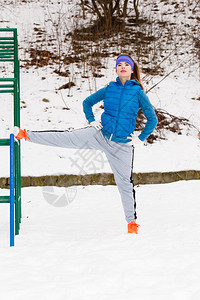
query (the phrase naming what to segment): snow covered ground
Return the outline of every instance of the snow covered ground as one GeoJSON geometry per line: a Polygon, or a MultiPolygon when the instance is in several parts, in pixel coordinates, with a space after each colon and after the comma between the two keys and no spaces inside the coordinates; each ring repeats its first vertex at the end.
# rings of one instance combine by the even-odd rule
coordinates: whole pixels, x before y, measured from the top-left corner
{"type": "MultiPolygon", "coordinates": [[[[59,76],[52,71],[56,68],[50,65],[43,68],[35,69],[34,67],[27,69],[21,68],[21,127],[32,130],[64,130],[83,127],[87,124],[82,108],[82,102],[92,92],[103,87],[112,80],[116,79],[115,66],[115,57],[103,57],[101,74],[105,77],[97,78],[83,78],[85,64],[82,69],[75,63],[66,67],[70,73],[69,78],[59,76]],[[68,90],[57,90],[63,85],[71,80],[77,85],[68,90]]],[[[196,100],[200,97],[199,70],[199,63],[192,65],[185,64],[148,93],[150,99],[155,108],[161,108],[178,117],[187,118],[194,127],[190,129],[184,128],[181,135],[166,132],[165,136],[166,140],[156,142],[152,145],[139,145],[135,150],[134,172],[142,172],[161,171],[200,170],[200,139],[196,136],[200,130],[200,101],[196,100]]],[[[74,1],[63,2],[59,1],[60,5],[55,1],[33,1],[17,2],[19,1],[2,1],[0,16],[2,16],[1,26],[17,27],[19,38],[19,54],[22,66],[28,57],[25,50],[30,49],[37,36],[34,29],[45,29],[48,34],[53,33],[54,28],[53,21],[57,22],[61,11],[65,15],[68,29],[73,29],[73,21],[77,11],[74,1]]],[[[22,176],[33,176],[61,174],[75,174],[105,172],[111,171],[103,153],[101,154],[102,163],[98,164],[92,169],[85,169],[81,172],[82,161],[78,168],[71,163],[71,159],[77,159],[78,155],[77,151],[40,146],[22,142],[22,176]]],[[[150,3],[141,4],[141,15],[150,14],[152,19],[159,15],[162,21],[177,22],[177,28],[183,28],[190,32],[196,20],[191,19],[191,14],[198,14],[197,7],[185,0],[178,2],[175,9],[173,0],[163,4],[159,1],[154,3],[157,8],[153,11],[150,3]]],[[[13,121],[12,112],[13,108],[11,95],[3,95],[0,100],[0,138],[8,137],[13,127],[13,121]]],[[[8,149],[1,148],[0,164],[1,168],[0,177],[9,176],[9,164],[8,149]]],[[[162,66],[169,71],[176,65],[176,57],[171,57],[170,61],[166,60],[162,66]]],[[[179,58],[187,60],[189,39],[186,44],[181,46],[179,50],[183,52],[179,58]]],[[[163,77],[152,76],[149,84],[145,83],[145,88],[148,89],[163,77]]],[[[102,111],[100,102],[94,108],[95,117],[99,119],[102,111]]],[[[1,67],[0,72],[6,77],[5,68],[1,67]]],[[[133,46],[133,56],[135,55],[133,46]]]]}
{"type": "MultiPolygon", "coordinates": [[[[58,195],[70,190],[74,195],[73,201],[68,205],[61,207],[56,207],[56,202],[51,206],[46,200],[45,187],[22,188],[23,206],[23,215],[20,233],[15,240],[15,247],[9,249],[9,225],[8,221],[9,209],[7,204],[1,204],[0,217],[0,281],[0,298],[4,300],[31,300],[35,299],[42,300],[94,300],[127,300],[131,299],[140,300],[196,300],[200,298],[199,278],[200,274],[200,243],[199,239],[200,225],[199,213],[200,209],[199,195],[200,191],[200,181],[184,181],[169,184],[136,186],[138,221],[140,225],[139,235],[131,235],[126,233],[126,224],[118,192],[116,186],[103,186],[72,187],[65,190],[56,187],[52,193],[58,195]]],[[[0,193],[7,193],[4,189],[0,193]]]]}

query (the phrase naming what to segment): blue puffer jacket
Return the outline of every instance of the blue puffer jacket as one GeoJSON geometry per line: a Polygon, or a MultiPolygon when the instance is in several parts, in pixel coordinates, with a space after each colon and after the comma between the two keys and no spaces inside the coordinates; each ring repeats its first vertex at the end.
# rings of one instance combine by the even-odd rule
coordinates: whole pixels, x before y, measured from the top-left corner
{"type": "Polygon", "coordinates": [[[146,124],[144,129],[139,136],[139,140],[143,141],[152,133],[158,122],[157,117],[148,97],[142,89],[140,85],[137,81],[133,80],[127,80],[124,86],[119,79],[118,77],[115,82],[110,82],[106,87],[99,90],[95,93],[88,97],[83,101],[83,109],[87,119],[89,123],[95,120],[94,115],[92,111],[92,106],[102,100],[104,100],[104,112],[102,113],[101,120],[103,128],[102,129],[102,133],[109,139],[116,142],[125,143],[130,142],[127,138],[130,134],[134,132],[136,125],[136,119],[139,109],[141,108],[147,120],[146,124]]]}

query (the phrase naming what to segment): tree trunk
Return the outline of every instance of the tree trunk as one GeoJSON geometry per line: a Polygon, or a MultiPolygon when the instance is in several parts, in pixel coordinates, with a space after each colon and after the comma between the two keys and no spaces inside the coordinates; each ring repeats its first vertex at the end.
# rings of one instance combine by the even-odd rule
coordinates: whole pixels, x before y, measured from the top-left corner
{"type": "Polygon", "coordinates": [[[83,19],[85,19],[86,18],[85,13],[85,0],[81,0],[81,4],[83,15],[83,19]]]}
{"type": "Polygon", "coordinates": [[[123,16],[124,18],[127,17],[127,10],[128,0],[126,0],[124,1],[123,12],[123,16]]]}
{"type": "Polygon", "coordinates": [[[92,0],[92,2],[94,9],[95,10],[97,14],[99,19],[103,18],[102,17],[97,5],[96,0],[92,0]]]}
{"type": "Polygon", "coordinates": [[[138,21],[139,17],[139,9],[138,11],[139,0],[134,0],[134,8],[136,16],[136,21],[138,21]]]}

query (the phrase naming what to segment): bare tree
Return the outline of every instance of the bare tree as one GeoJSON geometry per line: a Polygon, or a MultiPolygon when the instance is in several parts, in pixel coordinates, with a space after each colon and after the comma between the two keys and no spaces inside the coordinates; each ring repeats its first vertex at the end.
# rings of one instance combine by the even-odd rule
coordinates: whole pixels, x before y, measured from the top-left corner
{"type": "MultiPolygon", "coordinates": [[[[110,27],[112,24],[112,19],[114,15],[118,15],[119,17],[120,11],[120,0],[91,0],[87,1],[81,0],[81,6],[83,10],[83,6],[87,7],[92,13],[96,14],[99,20],[104,20],[106,24],[106,27],[110,27]]],[[[128,0],[125,0],[125,2],[128,2],[128,0]]]]}
{"type": "MultiPolygon", "coordinates": [[[[83,13],[83,18],[85,15],[85,8],[87,7],[92,13],[96,14],[99,20],[104,20],[106,21],[106,25],[109,26],[112,24],[112,19],[114,15],[118,16],[119,18],[123,17],[127,17],[127,12],[128,4],[129,0],[81,0],[80,5],[82,9],[83,13]]],[[[134,0],[133,3],[136,16],[136,20],[138,20],[139,16],[139,11],[138,6],[139,8],[139,0],[134,0]]]]}

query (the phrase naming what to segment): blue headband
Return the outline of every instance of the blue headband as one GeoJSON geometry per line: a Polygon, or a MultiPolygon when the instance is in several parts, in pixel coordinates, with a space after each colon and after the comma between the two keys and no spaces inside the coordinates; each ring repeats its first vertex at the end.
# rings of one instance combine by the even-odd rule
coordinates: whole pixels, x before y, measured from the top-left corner
{"type": "Polygon", "coordinates": [[[129,57],[125,55],[123,55],[119,57],[116,62],[116,67],[117,69],[117,65],[121,62],[125,62],[129,63],[133,71],[134,65],[134,64],[133,60],[129,57]]]}

